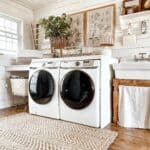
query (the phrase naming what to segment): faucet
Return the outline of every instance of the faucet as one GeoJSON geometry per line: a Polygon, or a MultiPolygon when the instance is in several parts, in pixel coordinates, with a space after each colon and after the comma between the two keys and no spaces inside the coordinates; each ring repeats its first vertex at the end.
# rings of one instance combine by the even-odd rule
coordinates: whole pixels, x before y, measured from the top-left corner
{"type": "Polygon", "coordinates": [[[146,55],[148,53],[139,53],[138,56],[139,54],[139,59],[135,54],[134,56],[134,60],[137,61],[150,61],[150,56],[149,54],[147,58],[146,55]]]}

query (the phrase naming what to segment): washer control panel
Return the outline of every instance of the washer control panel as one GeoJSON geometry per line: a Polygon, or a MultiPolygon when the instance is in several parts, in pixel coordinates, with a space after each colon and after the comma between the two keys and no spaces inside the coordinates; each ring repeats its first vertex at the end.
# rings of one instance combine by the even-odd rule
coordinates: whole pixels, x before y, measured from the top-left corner
{"type": "Polygon", "coordinates": [[[50,61],[46,62],[48,61],[45,61],[41,62],[32,62],[30,65],[30,69],[44,68],[58,68],[60,66],[60,62],[54,62],[50,61]]]}
{"type": "Polygon", "coordinates": [[[45,66],[45,62],[32,62],[30,65],[30,69],[34,69],[41,68],[45,66]]]}
{"type": "Polygon", "coordinates": [[[49,68],[53,68],[58,67],[61,65],[59,64],[61,63],[57,62],[52,61],[54,62],[50,61],[48,63],[47,61],[45,67],[49,68]]]}

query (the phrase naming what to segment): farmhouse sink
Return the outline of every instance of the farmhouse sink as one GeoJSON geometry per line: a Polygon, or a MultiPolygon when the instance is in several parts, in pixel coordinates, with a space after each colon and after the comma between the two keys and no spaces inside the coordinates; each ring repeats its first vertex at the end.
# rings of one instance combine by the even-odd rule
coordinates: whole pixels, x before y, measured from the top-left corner
{"type": "Polygon", "coordinates": [[[113,68],[115,72],[115,78],[122,79],[133,79],[146,80],[150,80],[150,62],[148,61],[140,61],[138,62],[122,62],[117,64],[113,64],[113,68]]]}

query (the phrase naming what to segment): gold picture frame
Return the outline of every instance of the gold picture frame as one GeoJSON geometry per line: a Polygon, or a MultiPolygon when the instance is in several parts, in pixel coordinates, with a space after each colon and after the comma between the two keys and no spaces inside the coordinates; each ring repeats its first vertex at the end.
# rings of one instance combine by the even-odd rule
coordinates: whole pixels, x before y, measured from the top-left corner
{"type": "Polygon", "coordinates": [[[115,4],[111,4],[113,5],[109,5],[93,9],[87,11],[87,23],[86,40],[86,45],[90,47],[110,46],[112,46],[114,45],[114,41],[115,23],[115,4]]]}
{"type": "Polygon", "coordinates": [[[73,47],[81,47],[85,46],[85,12],[79,12],[77,13],[72,14],[68,15],[72,18],[72,26],[71,24],[73,33],[72,37],[68,40],[68,46],[73,47]]]}

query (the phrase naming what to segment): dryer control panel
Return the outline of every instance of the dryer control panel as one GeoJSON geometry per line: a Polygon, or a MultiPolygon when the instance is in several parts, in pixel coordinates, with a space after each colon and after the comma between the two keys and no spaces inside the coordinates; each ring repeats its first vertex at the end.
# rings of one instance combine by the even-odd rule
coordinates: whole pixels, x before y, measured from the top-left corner
{"type": "Polygon", "coordinates": [[[84,60],[83,62],[83,66],[94,66],[94,62],[96,61],[93,60],[84,60]]]}
{"type": "Polygon", "coordinates": [[[81,60],[77,61],[67,61],[61,62],[61,66],[60,64],[61,68],[65,67],[63,68],[80,68],[87,67],[85,68],[92,67],[96,67],[100,66],[100,60],[81,60]]]}

